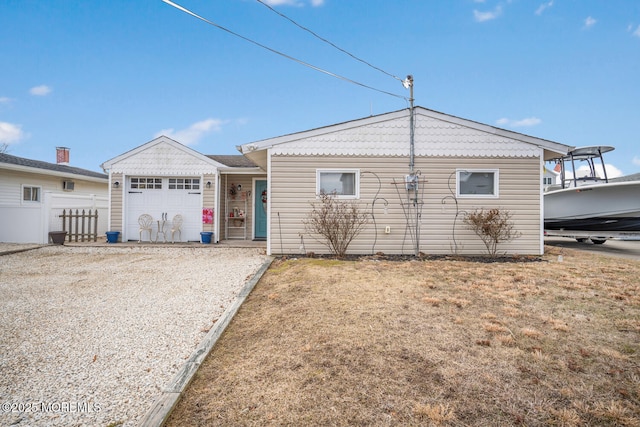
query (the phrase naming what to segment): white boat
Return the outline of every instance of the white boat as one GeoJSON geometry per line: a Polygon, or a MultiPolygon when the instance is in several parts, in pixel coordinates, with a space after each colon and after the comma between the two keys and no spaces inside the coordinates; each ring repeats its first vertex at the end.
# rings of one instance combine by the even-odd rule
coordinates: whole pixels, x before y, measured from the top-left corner
{"type": "Polygon", "coordinates": [[[544,224],[545,234],[574,237],[580,241],[590,238],[596,244],[604,243],[608,238],[640,239],[640,181],[613,181],[608,178],[602,154],[615,150],[610,146],[588,146],[574,149],[566,155],[556,160],[557,164],[561,165],[560,174],[561,183],[547,187],[544,194],[544,224]],[[583,164],[587,164],[587,174],[582,176],[578,170],[583,164]],[[602,169],[602,176],[598,175],[596,168],[598,162],[602,169]],[[568,170],[573,173],[568,177],[568,170]]]}

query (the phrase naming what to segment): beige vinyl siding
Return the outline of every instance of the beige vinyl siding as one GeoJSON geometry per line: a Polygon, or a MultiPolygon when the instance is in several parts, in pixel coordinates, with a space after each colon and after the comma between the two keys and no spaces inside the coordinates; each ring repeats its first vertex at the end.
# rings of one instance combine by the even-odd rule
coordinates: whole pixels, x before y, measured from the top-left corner
{"type": "MultiPolygon", "coordinates": [[[[406,220],[394,181],[401,183],[409,170],[407,158],[371,157],[285,156],[273,156],[271,160],[271,253],[295,254],[304,252],[327,253],[327,248],[305,230],[303,221],[311,210],[311,203],[316,201],[316,170],[320,168],[343,169],[360,169],[360,203],[362,209],[371,212],[372,203],[378,191],[374,212],[377,228],[371,221],[363,233],[352,242],[348,253],[361,254],[380,252],[392,254],[414,254],[413,245],[409,234],[406,230],[406,220]],[[374,171],[380,180],[380,188],[376,176],[365,171],[374,171]],[[387,225],[391,231],[388,235],[384,232],[387,225]],[[385,199],[388,204],[386,215],[384,210],[385,199]]],[[[434,158],[416,158],[415,170],[421,172],[421,179],[426,180],[426,186],[421,194],[424,203],[422,212],[420,250],[428,254],[450,254],[457,250],[453,239],[455,214],[455,168],[499,170],[499,199],[458,199],[459,214],[455,231],[458,254],[485,253],[485,248],[480,239],[462,224],[463,213],[478,207],[504,209],[511,212],[517,230],[523,234],[519,239],[499,247],[500,251],[523,254],[538,254],[540,245],[540,163],[538,158],[434,158]]],[[[404,186],[399,184],[400,196],[406,201],[404,186]]]]}
{"type": "MultiPolygon", "coordinates": [[[[428,180],[423,213],[421,250],[426,253],[443,254],[457,252],[461,254],[470,254],[485,253],[486,249],[483,243],[472,231],[467,229],[463,222],[464,214],[478,208],[488,209],[495,208],[508,211],[512,214],[512,220],[521,237],[511,242],[502,244],[498,247],[498,251],[516,254],[538,254],[540,249],[540,209],[539,160],[534,158],[504,158],[500,159],[472,158],[455,159],[451,158],[430,160],[428,169],[422,166],[423,160],[416,161],[417,167],[427,171],[423,174],[428,180]],[[454,223],[456,216],[456,205],[448,188],[447,181],[450,175],[455,172],[456,168],[472,169],[495,169],[499,171],[499,198],[491,199],[458,198],[458,219],[456,223],[454,243],[454,223]]],[[[451,179],[451,190],[455,196],[455,173],[451,179]]]]}
{"type": "Polygon", "coordinates": [[[215,211],[216,207],[215,201],[216,199],[216,176],[205,174],[202,181],[203,201],[203,208],[210,208],[214,209],[214,217],[213,224],[202,224],[202,230],[205,231],[214,232],[215,230],[216,222],[218,222],[217,212],[215,211]],[[211,181],[211,187],[207,189],[206,183],[211,181]]]}
{"type": "Polygon", "coordinates": [[[123,195],[126,188],[126,183],[122,173],[113,173],[111,176],[110,188],[111,186],[111,201],[110,218],[109,231],[120,231],[120,238],[122,238],[123,230],[123,195]],[[117,180],[120,184],[119,188],[112,187],[117,180]]]}

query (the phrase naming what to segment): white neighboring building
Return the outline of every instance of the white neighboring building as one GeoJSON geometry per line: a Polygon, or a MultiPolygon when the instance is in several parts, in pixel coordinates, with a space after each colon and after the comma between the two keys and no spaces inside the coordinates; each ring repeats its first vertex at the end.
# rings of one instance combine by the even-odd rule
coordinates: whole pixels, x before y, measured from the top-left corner
{"type": "Polygon", "coordinates": [[[552,185],[557,185],[561,184],[560,179],[560,174],[559,170],[561,165],[556,165],[555,169],[550,169],[545,165],[544,167],[543,180],[542,184],[545,191],[552,185]]]}
{"type": "Polygon", "coordinates": [[[59,216],[63,209],[98,210],[98,236],[104,235],[107,229],[108,209],[108,175],[68,165],[69,155],[69,148],[57,147],[57,164],[23,158],[0,152],[0,243],[29,243],[46,244],[49,240],[49,231],[62,231],[62,220],[59,216]]]}

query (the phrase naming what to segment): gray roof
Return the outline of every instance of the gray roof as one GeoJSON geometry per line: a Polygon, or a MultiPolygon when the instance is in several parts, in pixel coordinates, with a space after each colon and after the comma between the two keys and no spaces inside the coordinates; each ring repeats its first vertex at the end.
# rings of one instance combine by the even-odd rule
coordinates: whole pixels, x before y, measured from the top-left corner
{"type": "Polygon", "coordinates": [[[207,157],[224,165],[228,167],[236,167],[255,168],[256,166],[253,162],[243,155],[206,155],[207,157]]]}
{"type": "Polygon", "coordinates": [[[628,175],[616,178],[612,178],[608,181],[617,182],[636,181],[640,181],[640,173],[636,173],[634,174],[628,175]]]}
{"type": "Polygon", "coordinates": [[[11,155],[4,153],[0,153],[0,163],[3,163],[31,168],[70,174],[95,178],[108,179],[108,175],[80,168],[60,164],[28,159],[11,155]]]}

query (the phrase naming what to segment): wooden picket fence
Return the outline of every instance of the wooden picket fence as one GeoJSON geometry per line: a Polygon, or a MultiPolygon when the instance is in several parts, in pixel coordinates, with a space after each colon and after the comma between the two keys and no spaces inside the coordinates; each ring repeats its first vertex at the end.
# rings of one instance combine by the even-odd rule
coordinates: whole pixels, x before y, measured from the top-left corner
{"type": "Polygon", "coordinates": [[[62,215],[58,216],[62,218],[63,231],[67,231],[67,238],[69,242],[75,241],[76,242],[92,241],[97,242],[98,210],[88,210],[87,213],[84,209],[80,212],[77,208],[74,213],[72,209],[69,209],[67,214],[67,210],[63,210],[62,215]]]}

